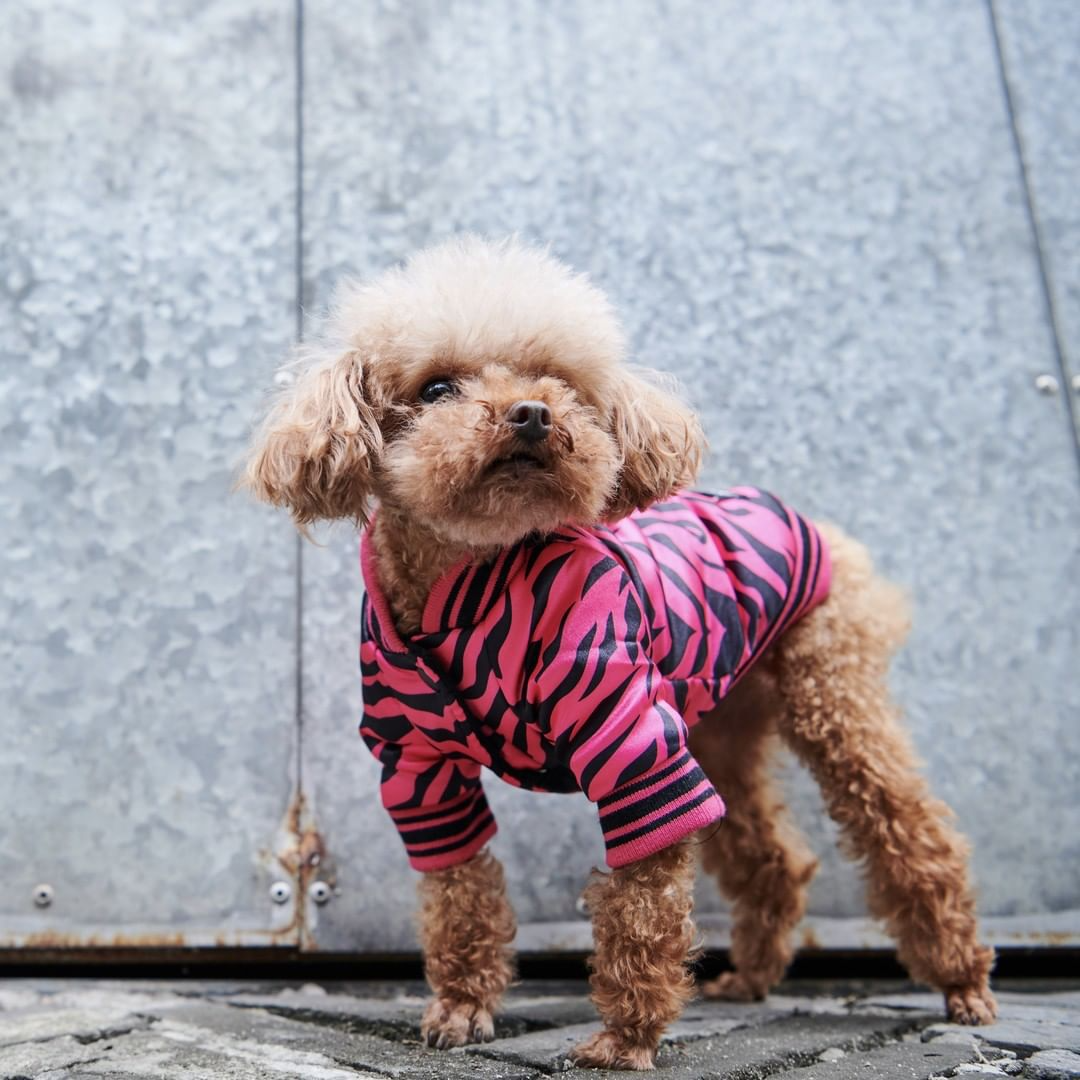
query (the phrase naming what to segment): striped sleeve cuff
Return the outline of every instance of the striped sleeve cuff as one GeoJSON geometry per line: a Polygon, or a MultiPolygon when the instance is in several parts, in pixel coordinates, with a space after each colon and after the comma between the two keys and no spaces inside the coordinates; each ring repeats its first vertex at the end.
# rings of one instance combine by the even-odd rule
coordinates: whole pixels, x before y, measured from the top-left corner
{"type": "Polygon", "coordinates": [[[478,852],[496,833],[497,827],[481,786],[477,785],[465,794],[435,807],[388,810],[405,846],[410,865],[419,872],[445,869],[463,862],[478,852]]]}
{"type": "Polygon", "coordinates": [[[725,810],[723,802],[691,754],[685,750],[675,759],[664,762],[652,771],[599,800],[598,807],[607,853],[607,865],[614,869],[653,854],[679,841],[692,832],[710,825],[723,817],[725,810]]]}

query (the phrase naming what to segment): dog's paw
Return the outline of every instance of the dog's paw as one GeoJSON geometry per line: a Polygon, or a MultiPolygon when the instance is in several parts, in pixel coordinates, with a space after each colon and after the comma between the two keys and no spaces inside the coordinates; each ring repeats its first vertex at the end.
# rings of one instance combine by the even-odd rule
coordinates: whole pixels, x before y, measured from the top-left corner
{"type": "Polygon", "coordinates": [[[570,1052],[569,1058],[574,1066],[610,1069],[649,1070],[654,1068],[655,1050],[639,1045],[628,1045],[613,1033],[605,1030],[600,1032],[579,1044],[570,1052]]]}
{"type": "Polygon", "coordinates": [[[428,1047],[443,1049],[474,1043],[492,1041],[494,1037],[494,1025],[491,1013],[484,1007],[472,1004],[437,998],[429,1003],[421,1023],[421,1037],[428,1047]]]}
{"type": "Polygon", "coordinates": [[[717,978],[701,983],[700,994],[707,999],[742,1002],[763,1001],[768,992],[737,971],[721,973],[717,978]]]}
{"type": "Polygon", "coordinates": [[[983,985],[978,987],[952,988],[945,992],[946,1009],[949,1019],[954,1023],[968,1025],[983,1025],[993,1023],[997,1015],[997,1003],[989,987],[983,985]]]}

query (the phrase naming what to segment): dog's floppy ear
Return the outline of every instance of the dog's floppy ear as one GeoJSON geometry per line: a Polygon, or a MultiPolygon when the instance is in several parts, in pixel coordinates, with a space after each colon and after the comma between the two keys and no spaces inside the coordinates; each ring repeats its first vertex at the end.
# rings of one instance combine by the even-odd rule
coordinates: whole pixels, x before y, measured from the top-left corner
{"type": "Polygon", "coordinates": [[[617,483],[605,512],[605,521],[614,522],[636,509],[643,508],[694,482],[699,468],[705,440],[699,423],[693,412],[660,384],[660,377],[652,372],[633,373],[624,369],[618,373],[610,415],[611,431],[621,454],[621,467],[617,483]]]}
{"type": "Polygon", "coordinates": [[[285,385],[256,434],[241,483],[263,500],[289,509],[295,522],[301,527],[320,519],[350,518],[360,525],[366,524],[373,469],[382,449],[382,437],[375,410],[365,393],[362,359],[355,351],[335,352],[319,346],[302,348],[296,360],[285,370],[285,385]]]}

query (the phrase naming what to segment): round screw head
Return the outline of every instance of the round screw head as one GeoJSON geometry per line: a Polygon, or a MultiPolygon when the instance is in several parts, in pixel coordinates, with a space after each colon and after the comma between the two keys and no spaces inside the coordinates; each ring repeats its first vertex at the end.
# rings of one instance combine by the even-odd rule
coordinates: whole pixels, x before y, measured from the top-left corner
{"type": "Polygon", "coordinates": [[[324,881],[317,880],[311,883],[308,890],[308,895],[313,902],[319,905],[326,904],[332,897],[332,888],[324,881]]]}
{"type": "Polygon", "coordinates": [[[42,883],[36,886],[33,891],[33,900],[35,905],[41,908],[50,906],[54,897],[54,891],[51,885],[42,883]]]}
{"type": "Polygon", "coordinates": [[[1059,390],[1059,384],[1056,377],[1048,373],[1043,373],[1035,377],[1035,387],[1041,394],[1049,396],[1056,395],[1059,390]]]}
{"type": "Polygon", "coordinates": [[[291,386],[295,381],[295,376],[291,370],[284,369],[279,371],[274,375],[273,380],[276,386],[283,388],[291,386]]]}
{"type": "Polygon", "coordinates": [[[575,909],[579,916],[586,918],[590,917],[590,913],[586,902],[584,896],[579,896],[575,902],[575,909]]]}
{"type": "Polygon", "coordinates": [[[291,898],[292,892],[291,885],[285,881],[276,881],[270,886],[269,893],[270,899],[276,904],[284,904],[291,898]]]}

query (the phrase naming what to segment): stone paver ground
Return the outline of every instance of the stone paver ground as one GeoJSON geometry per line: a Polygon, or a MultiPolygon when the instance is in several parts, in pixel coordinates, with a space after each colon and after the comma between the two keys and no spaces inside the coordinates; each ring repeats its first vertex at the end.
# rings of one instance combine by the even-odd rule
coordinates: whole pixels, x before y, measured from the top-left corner
{"type": "MultiPolygon", "coordinates": [[[[419,1043],[419,1024],[425,993],[421,984],[327,981],[322,983],[7,979],[0,981],[0,1079],[67,1080],[74,1078],[233,1078],[237,1080],[360,1080],[364,1078],[533,1080],[559,1073],[570,1078],[628,1075],[569,1069],[566,1052],[598,1023],[582,983],[526,981],[509,994],[494,1043],[447,1052],[432,1051],[419,1043]]],[[[1001,1016],[995,1026],[968,1030],[944,1022],[940,997],[892,984],[789,984],[763,1004],[746,1005],[696,1001],[663,1040],[656,1076],[669,1080],[848,1080],[1019,1077],[1025,1080],[1080,1080],[1080,984],[1006,983],[999,990],[1001,1016]]]]}

